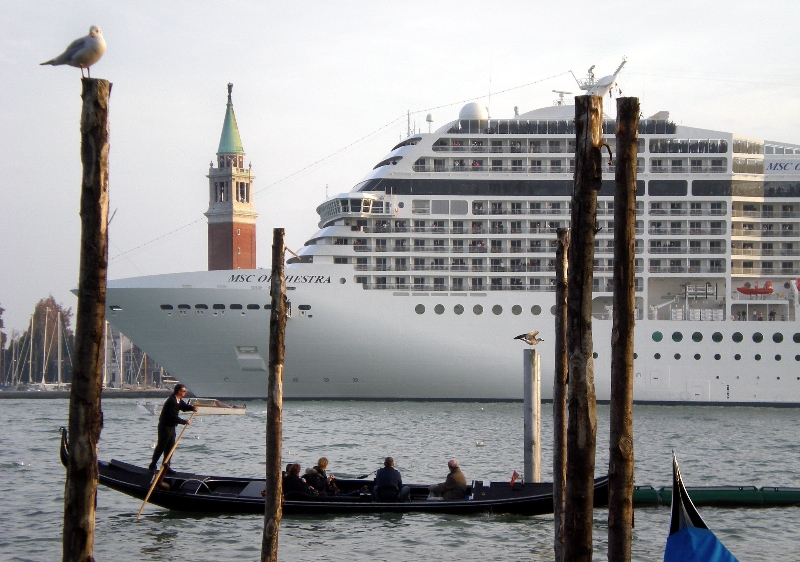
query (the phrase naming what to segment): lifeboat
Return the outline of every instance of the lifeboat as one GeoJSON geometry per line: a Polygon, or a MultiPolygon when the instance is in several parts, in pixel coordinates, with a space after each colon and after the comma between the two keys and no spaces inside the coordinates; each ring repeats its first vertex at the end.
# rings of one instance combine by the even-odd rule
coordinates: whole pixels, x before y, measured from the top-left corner
{"type": "Polygon", "coordinates": [[[763,287],[759,287],[758,283],[757,281],[753,287],[748,286],[738,287],[737,290],[739,293],[747,295],[763,295],[772,294],[773,292],[772,281],[766,281],[763,287]]]}

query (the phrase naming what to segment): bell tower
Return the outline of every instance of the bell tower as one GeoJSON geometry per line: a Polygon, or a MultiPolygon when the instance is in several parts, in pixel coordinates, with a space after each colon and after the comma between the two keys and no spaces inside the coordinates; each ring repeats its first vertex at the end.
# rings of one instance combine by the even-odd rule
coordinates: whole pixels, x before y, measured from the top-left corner
{"type": "Polygon", "coordinates": [[[205,215],[208,220],[208,270],[256,269],[256,219],[258,215],[254,209],[252,164],[244,167],[245,157],[235,116],[231,96],[233,84],[229,82],[227,106],[217,156],[216,166],[211,162],[208,175],[209,183],[209,207],[205,215]]]}

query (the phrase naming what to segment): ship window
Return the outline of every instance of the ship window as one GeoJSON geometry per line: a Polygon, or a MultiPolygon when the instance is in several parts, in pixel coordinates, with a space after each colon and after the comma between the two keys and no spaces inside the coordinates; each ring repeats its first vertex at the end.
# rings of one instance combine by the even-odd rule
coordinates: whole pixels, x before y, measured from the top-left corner
{"type": "Polygon", "coordinates": [[[753,334],[752,339],[755,343],[761,343],[763,340],[763,336],[761,333],[757,332],[753,334]]]}
{"type": "Polygon", "coordinates": [[[715,332],[712,336],[712,340],[717,343],[721,342],[723,338],[722,334],[719,332],[715,332]]]}
{"type": "Polygon", "coordinates": [[[776,354],[775,356],[775,360],[777,361],[781,361],[781,356],[780,354],[776,354]]]}
{"type": "Polygon", "coordinates": [[[225,305],[223,304],[213,304],[212,307],[215,310],[223,310],[225,309],[225,305]]]}
{"type": "Polygon", "coordinates": [[[652,336],[653,341],[658,342],[662,341],[663,337],[663,334],[659,331],[657,331],[653,333],[652,336]]]}
{"type": "Polygon", "coordinates": [[[516,315],[520,315],[522,311],[522,307],[518,305],[514,305],[512,308],[512,314],[516,315]]]}
{"type": "Polygon", "coordinates": [[[434,308],[434,312],[438,315],[439,315],[443,314],[445,309],[443,305],[441,304],[437,304],[434,308]]]}
{"type": "Polygon", "coordinates": [[[420,315],[425,313],[425,306],[422,304],[418,304],[415,308],[415,312],[420,315]]]}
{"type": "Polygon", "coordinates": [[[531,309],[531,313],[534,315],[538,315],[537,316],[541,314],[541,306],[537,305],[533,305],[531,309]]]}
{"type": "Polygon", "coordinates": [[[800,343],[800,333],[795,333],[793,336],[793,341],[796,343],[800,343]]]}
{"type": "Polygon", "coordinates": [[[795,361],[800,361],[800,355],[795,355],[795,361]]]}
{"type": "Polygon", "coordinates": [[[721,359],[721,355],[719,354],[715,354],[714,357],[715,360],[719,361],[721,359]]]}
{"type": "MultiPolygon", "coordinates": [[[[304,310],[306,311],[311,309],[311,306],[309,305],[299,305],[298,308],[300,310],[304,310]]],[[[265,307],[266,309],[266,306],[265,307]]]]}
{"type": "Polygon", "coordinates": [[[737,343],[738,343],[742,342],[743,338],[743,335],[739,332],[735,332],[732,336],[732,340],[737,343]]]}
{"type": "MultiPolygon", "coordinates": [[[[264,307],[265,310],[271,310],[271,304],[265,304],[264,307]]],[[[291,304],[288,300],[287,303],[287,308],[291,308],[291,304]]]]}
{"type": "Polygon", "coordinates": [[[675,360],[679,360],[681,359],[681,355],[678,353],[674,354],[674,356],[675,360]]]}
{"type": "Polygon", "coordinates": [[[692,340],[695,342],[701,342],[703,339],[703,335],[699,332],[694,332],[692,335],[692,340]]]}
{"type": "Polygon", "coordinates": [[[741,360],[741,355],[739,354],[735,354],[734,357],[735,360],[737,361],[741,360]]]}
{"type": "Polygon", "coordinates": [[[775,333],[772,338],[775,343],[781,343],[783,340],[783,335],[780,333],[775,333]]]}
{"type": "Polygon", "coordinates": [[[475,305],[473,308],[473,310],[474,314],[478,315],[482,314],[483,310],[483,307],[480,305],[475,305]]]}
{"type": "Polygon", "coordinates": [[[186,304],[179,304],[178,307],[178,309],[187,310],[191,309],[190,305],[186,304]]]}
{"type": "Polygon", "coordinates": [[[459,304],[454,306],[454,313],[457,315],[459,315],[463,314],[464,310],[464,307],[461,305],[459,304]]]}
{"type": "Polygon", "coordinates": [[[673,341],[678,342],[682,341],[683,335],[682,337],[682,333],[678,332],[674,332],[672,335],[672,337],[673,341]]]}
{"type": "Polygon", "coordinates": [[[240,310],[243,308],[241,304],[231,304],[230,307],[230,309],[235,310],[240,310]]]}
{"type": "Polygon", "coordinates": [[[502,314],[503,309],[502,306],[498,305],[494,305],[492,309],[493,314],[498,315],[502,314]]]}
{"type": "Polygon", "coordinates": [[[761,356],[760,354],[756,354],[754,357],[754,358],[756,361],[760,361],[761,360],[761,356]]]}
{"type": "Polygon", "coordinates": [[[698,353],[699,354],[695,354],[694,357],[695,360],[699,360],[701,359],[701,355],[698,353]]]}
{"type": "Polygon", "coordinates": [[[655,353],[654,356],[655,359],[658,360],[661,358],[661,354],[659,353],[655,353]]]}
{"type": "Polygon", "coordinates": [[[207,310],[208,308],[209,307],[205,304],[196,304],[194,309],[198,309],[207,310]]]}
{"type": "Polygon", "coordinates": [[[163,304],[159,307],[163,310],[173,310],[173,306],[169,304],[163,304]]]}

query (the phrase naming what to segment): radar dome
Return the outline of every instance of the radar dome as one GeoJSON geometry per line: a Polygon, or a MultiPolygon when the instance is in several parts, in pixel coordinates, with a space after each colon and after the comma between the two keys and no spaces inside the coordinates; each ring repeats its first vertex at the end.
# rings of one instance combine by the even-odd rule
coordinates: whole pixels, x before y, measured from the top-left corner
{"type": "Polygon", "coordinates": [[[461,109],[459,115],[459,120],[488,120],[489,118],[488,111],[477,102],[470,102],[461,109]]]}

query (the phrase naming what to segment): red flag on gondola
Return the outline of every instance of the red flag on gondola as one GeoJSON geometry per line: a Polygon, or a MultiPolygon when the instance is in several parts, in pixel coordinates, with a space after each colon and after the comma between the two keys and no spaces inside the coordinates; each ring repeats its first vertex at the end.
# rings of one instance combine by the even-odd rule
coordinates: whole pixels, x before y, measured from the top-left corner
{"type": "Polygon", "coordinates": [[[519,474],[515,471],[514,471],[511,478],[510,485],[512,488],[514,485],[515,481],[519,478],[519,474]]]}

